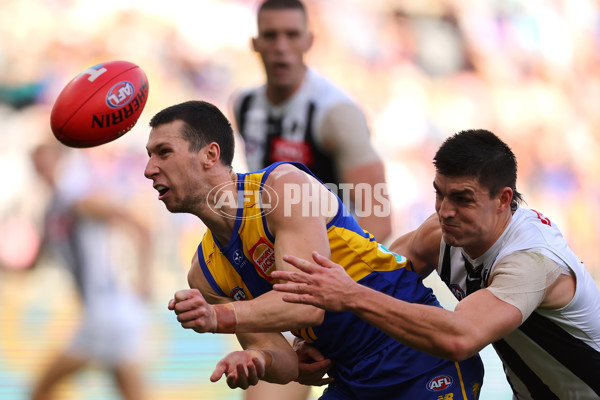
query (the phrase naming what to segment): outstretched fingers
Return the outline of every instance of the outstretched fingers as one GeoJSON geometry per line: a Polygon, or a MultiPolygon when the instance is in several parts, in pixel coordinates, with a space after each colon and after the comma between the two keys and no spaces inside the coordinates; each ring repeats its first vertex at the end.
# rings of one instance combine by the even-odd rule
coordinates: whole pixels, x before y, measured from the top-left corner
{"type": "Polygon", "coordinates": [[[262,360],[255,356],[250,356],[249,351],[238,351],[229,354],[218,363],[210,378],[211,382],[217,382],[225,374],[227,385],[231,388],[237,388],[246,389],[250,386],[255,385],[264,377],[267,368],[262,360]]]}

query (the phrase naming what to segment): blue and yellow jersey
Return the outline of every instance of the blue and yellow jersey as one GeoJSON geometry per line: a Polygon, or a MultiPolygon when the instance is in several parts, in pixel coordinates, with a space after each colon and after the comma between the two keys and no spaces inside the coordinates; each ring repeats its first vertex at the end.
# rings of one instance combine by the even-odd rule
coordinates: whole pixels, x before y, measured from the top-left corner
{"type": "MultiPolygon", "coordinates": [[[[228,243],[218,243],[211,231],[207,231],[198,249],[198,257],[204,273],[214,290],[221,295],[237,300],[252,299],[272,289],[274,281],[270,276],[275,267],[274,237],[268,228],[265,218],[274,205],[267,200],[261,204],[261,191],[268,175],[280,162],[254,173],[238,174],[238,206],[233,235],[228,243]]],[[[395,254],[376,242],[374,237],[360,227],[338,198],[339,209],[336,215],[327,225],[332,260],[345,267],[347,272],[355,281],[403,300],[425,304],[438,304],[432,292],[420,283],[420,276],[412,271],[410,263],[406,258],[395,254]]],[[[326,312],[324,322],[320,325],[293,332],[318,348],[327,357],[342,363],[350,364],[386,347],[393,340],[377,329],[350,313],[326,312]]],[[[310,173],[302,164],[294,164],[299,168],[310,173]]],[[[415,350],[405,348],[407,354],[415,350]]]]}

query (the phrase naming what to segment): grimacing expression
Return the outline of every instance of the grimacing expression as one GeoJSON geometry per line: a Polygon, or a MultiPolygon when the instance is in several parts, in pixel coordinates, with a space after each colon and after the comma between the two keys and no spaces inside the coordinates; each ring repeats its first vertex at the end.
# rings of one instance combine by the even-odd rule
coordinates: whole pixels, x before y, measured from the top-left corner
{"type": "Polygon", "coordinates": [[[304,55],[310,48],[312,44],[312,34],[308,32],[307,27],[306,15],[300,10],[294,9],[283,9],[279,10],[262,10],[258,17],[258,36],[252,40],[254,51],[259,53],[264,65],[269,85],[288,88],[294,88],[299,85],[304,73],[304,55]]]}
{"type": "Polygon", "coordinates": [[[180,119],[169,123],[158,126],[152,129],[146,146],[149,158],[144,174],[147,178],[153,180],[153,186],[159,193],[158,199],[163,201],[168,210],[174,213],[191,212],[199,197],[199,190],[197,183],[201,177],[200,162],[201,153],[189,152],[189,142],[185,140],[179,132],[184,124],[180,119]]]}
{"type": "Polygon", "coordinates": [[[497,195],[490,198],[490,191],[480,184],[475,177],[461,177],[447,176],[436,173],[433,185],[436,193],[435,207],[439,220],[445,242],[451,246],[463,247],[469,256],[475,258],[481,255],[494,243],[497,238],[499,222],[501,224],[499,211],[500,201],[497,195]]]}

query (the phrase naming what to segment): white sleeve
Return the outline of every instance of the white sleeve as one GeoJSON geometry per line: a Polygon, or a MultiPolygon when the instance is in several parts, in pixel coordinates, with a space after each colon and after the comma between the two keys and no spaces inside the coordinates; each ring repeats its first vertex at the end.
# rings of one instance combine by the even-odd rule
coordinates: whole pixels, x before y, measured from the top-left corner
{"type": "Polygon", "coordinates": [[[341,172],[350,168],[368,164],[380,159],[380,158],[372,144],[366,118],[363,112],[355,103],[349,102],[342,102],[330,108],[324,116],[319,128],[317,140],[322,146],[326,150],[333,152],[337,166],[341,172]]]}
{"type": "Polygon", "coordinates": [[[521,251],[507,255],[494,266],[491,276],[491,283],[487,289],[499,299],[517,307],[521,312],[523,323],[530,315],[541,303],[544,297],[545,291],[558,277],[563,269],[555,262],[537,251],[521,251]]]}

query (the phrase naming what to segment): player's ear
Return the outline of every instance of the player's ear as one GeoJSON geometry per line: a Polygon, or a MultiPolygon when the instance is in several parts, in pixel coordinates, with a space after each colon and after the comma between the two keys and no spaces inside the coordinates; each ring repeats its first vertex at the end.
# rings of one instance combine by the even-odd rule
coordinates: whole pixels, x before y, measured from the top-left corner
{"type": "Polygon", "coordinates": [[[202,158],[203,165],[207,168],[209,168],[216,164],[220,159],[220,148],[219,144],[215,142],[210,142],[204,149],[203,160],[202,158]]]}
{"type": "Polygon", "coordinates": [[[500,192],[498,195],[498,211],[503,211],[507,208],[510,208],[513,195],[513,190],[509,187],[504,187],[500,192]]]}
{"type": "Polygon", "coordinates": [[[306,41],[306,47],[305,51],[307,51],[311,49],[314,41],[314,35],[312,31],[308,31],[306,41]]]}

